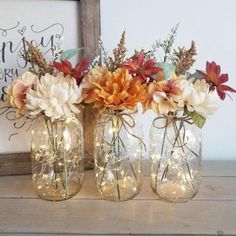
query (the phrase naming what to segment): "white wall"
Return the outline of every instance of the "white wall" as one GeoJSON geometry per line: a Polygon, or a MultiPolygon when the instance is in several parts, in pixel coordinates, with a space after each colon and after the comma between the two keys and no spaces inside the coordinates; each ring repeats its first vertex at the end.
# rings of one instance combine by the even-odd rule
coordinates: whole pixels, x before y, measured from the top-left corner
{"type": "MultiPolygon", "coordinates": [[[[109,52],[116,45],[123,30],[126,30],[127,49],[132,53],[134,49],[151,48],[152,44],[156,39],[165,38],[168,34],[171,27],[180,21],[180,26],[175,46],[188,46],[193,38],[196,42],[198,51],[197,59],[194,68],[205,69],[205,62],[214,60],[221,65],[223,72],[228,72],[230,79],[230,84],[236,88],[236,1],[234,0],[198,0],[196,1],[190,0],[101,0],[102,38],[107,49],[109,52]]],[[[213,117],[209,119],[203,129],[203,159],[236,159],[236,95],[233,95],[234,101],[227,99],[223,102],[219,102],[219,109],[213,117]]],[[[148,129],[153,116],[153,112],[149,112],[142,117],[145,133],[145,139],[148,144],[148,129]]]]}

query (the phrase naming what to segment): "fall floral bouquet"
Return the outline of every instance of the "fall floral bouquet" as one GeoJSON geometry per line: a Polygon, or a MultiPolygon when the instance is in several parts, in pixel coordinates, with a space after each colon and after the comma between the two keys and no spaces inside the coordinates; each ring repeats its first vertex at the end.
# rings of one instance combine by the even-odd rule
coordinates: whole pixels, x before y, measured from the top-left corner
{"type": "Polygon", "coordinates": [[[14,121],[15,128],[27,127],[27,129],[32,127],[32,141],[31,150],[33,183],[37,192],[42,198],[53,201],[66,199],[74,195],[79,191],[83,177],[83,133],[82,126],[76,116],[80,111],[80,107],[83,102],[83,79],[87,72],[89,63],[87,59],[83,59],[73,68],[69,59],[77,53],[79,49],[71,49],[64,52],[55,47],[52,61],[47,61],[42,52],[31,43],[27,42],[27,48],[23,51],[21,56],[32,66],[29,69],[15,80],[7,89],[8,99],[8,106],[1,108],[7,119],[14,121]]]}
{"type": "Polygon", "coordinates": [[[221,67],[214,62],[206,62],[206,71],[197,70],[193,73],[188,72],[195,61],[196,48],[193,40],[189,49],[181,48],[180,47],[176,50],[171,50],[176,36],[177,25],[166,40],[155,43],[151,51],[138,54],[129,60],[124,66],[133,74],[137,74],[144,71],[143,60],[145,56],[154,59],[156,65],[162,68],[154,73],[149,70],[143,78],[143,82],[145,85],[146,96],[142,102],[144,111],[151,109],[158,115],[153,121],[150,132],[150,148],[149,150],[151,162],[150,168],[151,178],[151,185],[154,191],[163,199],[174,202],[182,202],[191,199],[197,192],[199,187],[201,174],[201,137],[199,129],[203,127],[207,118],[215,112],[216,106],[215,102],[218,96],[222,100],[229,96],[228,92],[236,93],[236,90],[225,84],[228,80],[228,74],[221,73],[221,67]],[[164,60],[157,61],[154,55],[162,49],[164,53],[164,60]]]}
{"type": "Polygon", "coordinates": [[[75,50],[69,50],[63,53],[60,57],[60,61],[58,62],[59,55],[55,55],[53,62],[47,62],[42,52],[27,41],[28,49],[22,52],[22,57],[32,66],[25,73],[17,78],[7,89],[8,99],[8,105],[7,109],[16,110],[16,120],[24,116],[28,118],[35,116],[44,115],[52,120],[52,121],[63,118],[69,118],[80,112],[78,106],[83,101],[82,88],[82,80],[88,69],[88,62],[87,58],[79,62],[73,69],[71,63],[67,59],[74,55],[75,50]]]}
{"type": "Polygon", "coordinates": [[[142,75],[137,75],[130,73],[126,66],[127,57],[126,59],[125,37],[125,33],[123,33],[117,48],[113,49],[113,56],[108,56],[101,41],[99,43],[103,56],[103,66],[96,66],[89,71],[84,80],[87,85],[86,94],[84,98],[85,103],[92,104],[98,112],[96,122],[95,139],[95,148],[94,152],[95,162],[96,183],[97,189],[102,198],[110,200],[119,201],[126,200],[136,195],[139,191],[141,183],[141,177],[143,149],[145,146],[142,140],[142,136],[137,128],[135,117],[137,110],[137,104],[142,102],[146,93],[142,75]]]}

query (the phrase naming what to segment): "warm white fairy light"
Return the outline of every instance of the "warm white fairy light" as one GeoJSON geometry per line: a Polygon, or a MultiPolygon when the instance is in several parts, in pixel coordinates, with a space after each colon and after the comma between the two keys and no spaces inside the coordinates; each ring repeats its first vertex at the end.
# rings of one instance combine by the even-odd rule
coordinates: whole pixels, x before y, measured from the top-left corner
{"type": "Polygon", "coordinates": [[[154,173],[152,173],[151,176],[154,180],[155,179],[157,175],[154,173]]]}
{"type": "Polygon", "coordinates": [[[186,187],[183,185],[181,185],[181,189],[184,191],[186,191],[186,187]]]}

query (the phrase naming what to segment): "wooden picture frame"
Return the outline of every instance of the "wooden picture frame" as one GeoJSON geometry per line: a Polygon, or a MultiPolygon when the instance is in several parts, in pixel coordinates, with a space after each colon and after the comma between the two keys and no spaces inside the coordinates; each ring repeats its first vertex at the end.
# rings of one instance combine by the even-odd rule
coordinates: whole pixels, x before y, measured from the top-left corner
{"type": "MultiPolygon", "coordinates": [[[[80,23],[79,27],[81,27],[81,45],[84,49],[84,55],[92,60],[96,54],[97,56],[98,50],[97,46],[100,35],[100,0],[79,0],[80,4],[80,23]]],[[[31,168],[30,153],[13,153],[9,154],[0,154],[0,175],[7,175],[30,174],[31,172],[31,168]]],[[[85,169],[89,169],[93,168],[93,133],[95,122],[95,111],[90,107],[86,107],[83,112],[84,141],[85,149],[85,154],[84,165],[85,169]]]]}

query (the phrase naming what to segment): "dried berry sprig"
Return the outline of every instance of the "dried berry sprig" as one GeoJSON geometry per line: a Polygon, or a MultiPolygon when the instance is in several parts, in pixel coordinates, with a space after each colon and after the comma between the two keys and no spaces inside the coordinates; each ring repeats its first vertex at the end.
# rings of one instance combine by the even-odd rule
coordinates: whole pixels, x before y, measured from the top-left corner
{"type": "Polygon", "coordinates": [[[191,67],[194,63],[196,61],[194,57],[197,55],[196,50],[195,42],[193,41],[191,42],[191,46],[188,50],[184,47],[180,48],[179,46],[177,50],[175,50],[171,59],[176,68],[176,75],[178,75],[185,74],[191,67]]]}
{"type": "Polygon", "coordinates": [[[122,65],[125,61],[126,54],[127,50],[125,46],[125,30],[122,34],[121,38],[116,48],[113,49],[113,54],[112,56],[108,56],[108,54],[105,49],[101,40],[99,42],[99,48],[101,49],[104,63],[108,69],[109,70],[113,72],[114,71],[122,65]]]}
{"type": "Polygon", "coordinates": [[[31,43],[27,41],[25,41],[28,48],[27,49],[23,51],[21,55],[24,60],[31,64],[31,68],[29,68],[30,71],[36,74],[40,77],[41,75],[45,75],[47,73],[53,74],[53,68],[51,64],[47,62],[42,52],[31,43]]]}

